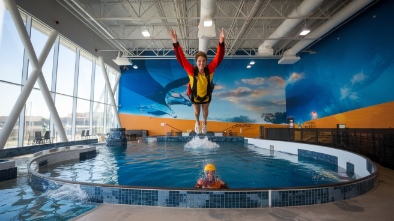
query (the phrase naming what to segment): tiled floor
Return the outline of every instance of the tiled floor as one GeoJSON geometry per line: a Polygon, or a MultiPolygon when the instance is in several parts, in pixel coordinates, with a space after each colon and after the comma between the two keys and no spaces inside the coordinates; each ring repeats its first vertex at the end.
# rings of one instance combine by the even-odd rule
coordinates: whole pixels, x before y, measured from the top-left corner
{"type": "Polygon", "coordinates": [[[163,221],[167,220],[176,221],[209,221],[226,220],[230,221],[235,220],[264,220],[268,221],[289,220],[311,220],[315,221],[319,220],[330,221],[336,220],[357,221],[362,220],[385,221],[393,220],[394,206],[394,170],[389,169],[378,165],[379,173],[379,183],[377,188],[361,196],[348,200],[325,204],[308,206],[290,207],[281,207],[257,209],[200,209],[178,208],[150,207],[109,204],[104,204],[91,211],[76,218],[74,220],[78,221],[95,220],[95,221],[106,220],[116,221],[121,220],[158,220],[163,221]]]}

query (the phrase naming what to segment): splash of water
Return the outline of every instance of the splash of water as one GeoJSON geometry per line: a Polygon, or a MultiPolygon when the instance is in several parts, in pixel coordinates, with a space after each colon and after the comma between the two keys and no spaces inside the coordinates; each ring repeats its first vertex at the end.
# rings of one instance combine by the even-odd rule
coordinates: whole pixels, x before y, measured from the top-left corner
{"type": "Polygon", "coordinates": [[[69,184],[67,183],[57,189],[47,191],[42,195],[49,198],[52,198],[58,200],[68,200],[73,201],[84,202],[88,200],[88,195],[85,191],[81,189],[79,184],[69,184]]]}
{"type": "Polygon", "coordinates": [[[199,136],[195,136],[194,138],[187,143],[186,143],[184,147],[187,148],[196,149],[198,148],[211,149],[220,147],[217,143],[209,141],[207,136],[205,136],[202,140],[199,136]]]}

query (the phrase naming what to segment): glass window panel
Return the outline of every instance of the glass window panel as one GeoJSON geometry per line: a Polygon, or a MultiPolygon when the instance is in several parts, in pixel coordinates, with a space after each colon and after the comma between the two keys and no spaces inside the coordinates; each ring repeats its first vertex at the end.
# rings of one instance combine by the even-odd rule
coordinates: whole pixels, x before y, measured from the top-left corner
{"type": "MultiPolygon", "coordinates": [[[[13,108],[21,90],[19,86],[14,85],[0,82],[0,92],[1,94],[5,94],[8,96],[0,96],[0,101],[1,105],[0,112],[0,130],[1,130],[12,109],[13,108]]],[[[5,148],[16,147],[18,144],[18,137],[19,121],[19,117],[11,132],[9,136],[5,145],[5,148]]]]}
{"type": "MultiPolygon", "coordinates": [[[[31,41],[36,54],[37,58],[41,55],[43,49],[48,39],[50,31],[48,28],[39,23],[35,21],[33,21],[33,23],[31,31],[31,41]]],[[[44,78],[49,89],[51,88],[51,87],[53,64],[54,46],[52,46],[51,50],[48,55],[42,68],[42,73],[43,71],[44,78]]],[[[29,64],[29,75],[31,74],[30,71],[32,71],[32,67],[30,61],[29,64]]],[[[39,88],[38,84],[36,81],[35,86],[37,88],[39,88]]]]}
{"type": "MultiPolygon", "coordinates": [[[[23,61],[24,47],[22,43],[13,21],[9,12],[6,9],[3,16],[0,16],[0,68],[1,66],[0,75],[0,80],[21,84],[23,61]]],[[[26,16],[22,15],[22,19],[26,20],[26,16]]]]}
{"type": "Polygon", "coordinates": [[[31,93],[26,103],[25,120],[25,130],[24,145],[31,145],[33,140],[34,140],[35,132],[41,132],[43,137],[46,131],[50,130],[49,127],[50,113],[45,101],[40,90],[34,89],[31,93]],[[30,140],[29,138],[30,135],[30,140]]]}
{"type": "Polygon", "coordinates": [[[111,128],[115,128],[115,123],[116,125],[115,119],[115,115],[113,110],[113,106],[111,105],[106,105],[107,107],[107,115],[106,124],[107,122],[106,128],[107,132],[105,133],[109,133],[110,129],[111,128]]]}
{"type": "Polygon", "coordinates": [[[95,135],[99,133],[104,133],[104,104],[99,103],[95,102],[93,106],[94,111],[93,114],[93,126],[91,134],[95,134],[95,135]]]}
{"type": "Polygon", "coordinates": [[[67,41],[61,38],[59,48],[58,66],[57,73],[57,77],[56,92],[59,93],[67,95],[73,95],[75,68],[76,52],[76,47],[71,44],[67,41]]]}
{"type": "Polygon", "coordinates": [[[90,109],[90,101],[79,99],[77,99],[77,103],[76,120],[76,139],[80,139],[82,137],[80,137],[82,130],[88,130],[90,125],[90,115],[89,117],[90,109]]]}
{"type": "MultiPolygon", "coordinates": [[[[107,69],[107,74],[111,87],[112,90],[114,88],[115,80],[115,76],[113,70],[113,69],[108,66],[106,67],[107,69]]],[[[106,94],[108,98],[106,101],[107,104],[111,104],[111,100],[109,98],[109,94],[107,91],[107,94],[106,94]]]]}
{"type": "Polygon", "coordinates": [[[76,95],[80,98],[90,99],[91,87],[92,67],[92,56],[85,52],[81,50],[80,56],[79,67],[78,89],[78,95],[76,95]]]}
{"type": "Polygon", "coordinates": [[[105,82],[104,77],[102,71],[101,65],[99,65],[99,61],[100,60],[96,59],[96,67],[95,74],[94,93],[94,101],[103,102],[104,102],[105,82]]]}
{"type": "MultiPolygon", "coordinates": [[[[56,96],[56,100],[55,105],[57,110],[68,140],[71,140],[71,136],[72,132],[71,127],[72,129],[72,114],[73,98],[71,97],[57,94],[56,96]]],[[[59,139],[58,134],[57,132],[56,134],[56,138],[59,139]]]]}
{"type": "MultiPolygon", "coordinates": [[[[117,72],[112,68],[110,66],[106,66],[107,70],[107,75],[110,82],[110,84],[113,91],[114,88],[114,84],[115,86],[116,79],[118,72],[117,72]]],[[[106,98],[106,102],[107,104],[111,104],[111,101],[110,101],[108,92],[107,91],[106,98]]],[[[118,102],[117,99],[117,89],[114,95],[115,102],[116,106],[118,102]]]]}

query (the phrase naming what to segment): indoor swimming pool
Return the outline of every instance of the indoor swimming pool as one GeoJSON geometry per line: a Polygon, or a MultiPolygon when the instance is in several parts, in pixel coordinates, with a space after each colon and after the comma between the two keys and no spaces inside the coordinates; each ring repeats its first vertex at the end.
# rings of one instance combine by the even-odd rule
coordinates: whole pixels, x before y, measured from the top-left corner
{"type": "Polygon", "coordinates": [[[6,220],[68,220],[95,208],[102,203],[123,204],[147,206],[202,208],[255,208],[312,205],[337,201],[354,197],[365,193],[377,186],[377,168],[369,159],[352,153],[320,146],[286,142],[241,138],[229,141],[217,141],[222,138],[200,139],[191,144],[187,142],[193,140],[182,137],[167,137],[164,141],[158,138],[149,138],[147,142],[131,143],[124,147],[114,147],[85,145],[68,148],[56,148],[14,158],[18,167],[18,179],[0,182],[0,193],[3,199],[0,205],[0,216],[6,220]],[[194,189],[194,184],[203,174],[203,168],[206,163],[213,163],[217,169],[217,175],[227,183],[230,189],[220,190],[194,189]]]}
{"type": "Polygon", "coordinates": [[[41,221],[52,220],[62,221],[69,220],[92,209],[97,207],[100,204],[89,202],[85,199],[77,195],[73,195],[68,191],[63,193],[59,191],[57,193],[51,192],[44,193],[33,189],[29,186],[28,182],[27,163],[33,158],[33,154],[14,158],[14,159],[18,168],[18,175],[17,179],[0,182],[0,194],[1,198],[0,203],[0,214],[1,220],[6,221],[10,220],[14,221],[27,220],[41,221]]]}
{"type": "Polygon", "coordinates": [[[197,180],[203,176],[203,167],[208,163],[214,164],[217,169],[217,174],[232,189],[275,188],[290,188],[306,186],[315,186],[353,180],[358,176],[354,174],[348,175],[345,169],[329,163],[297,155],[263,149],[257,147],[253,145],[246,145],[242,142],[211,142],[207,139],[196,138],[188,143],[178,142],[129,143],[128,147],[97,147],[97,157],[83,161],[54,164],[40,167],[39,171],[42,175],[69,181],[128,186],[137,186],[151,188],[193,188],[197,180]]]}

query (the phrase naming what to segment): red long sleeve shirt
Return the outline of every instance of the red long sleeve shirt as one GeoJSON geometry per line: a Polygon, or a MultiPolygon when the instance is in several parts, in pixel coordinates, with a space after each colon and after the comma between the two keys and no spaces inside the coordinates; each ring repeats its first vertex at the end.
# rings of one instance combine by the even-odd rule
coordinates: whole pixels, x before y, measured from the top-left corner
{"type": "MultiPolygon", "coordinates": [[[[189,62],[185,56],[181,47],[178,42],[173,44],[176,57],[179,63],[184,69],[187,73],[189,77],[189,83],[190,87],[188,87],[188,94],[190,97],[191,89],[192,87],[193,89],[194,79],[194,66],[189,62]]],[[[210,80],[212,83],[214,72],[219,65],[222,61],[224,56],[225,49],[224,44],[224,42],[218,44],[217,51],[214,59],[207,65],[210,76],[210,80]]],[[[198,74],[197,83],[197,94],[198,96],[203,97],[207,94],[207,90],[208,80],[205,75],[206,74],[198,74]]],[[[191,101],[194,102],[196,101],[191,101]]]]}

